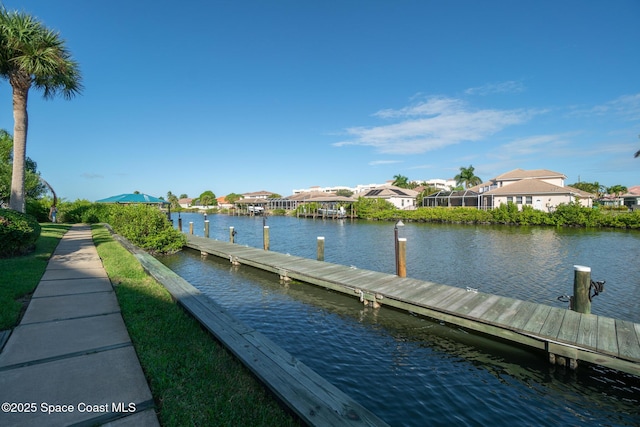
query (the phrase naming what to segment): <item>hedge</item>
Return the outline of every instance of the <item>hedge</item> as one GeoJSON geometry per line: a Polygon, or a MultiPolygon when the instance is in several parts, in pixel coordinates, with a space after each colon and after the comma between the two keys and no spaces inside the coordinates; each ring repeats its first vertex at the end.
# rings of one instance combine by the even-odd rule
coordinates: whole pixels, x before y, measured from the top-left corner
{"type": "Polygon", "coordinates": [[[41,231],[41,227],[35,218],[29,215],[12,210],[0,208],[0,258],[4,258],[19,255],[25,254],[34,250],[36,241],[40,235],[41,231]]]}

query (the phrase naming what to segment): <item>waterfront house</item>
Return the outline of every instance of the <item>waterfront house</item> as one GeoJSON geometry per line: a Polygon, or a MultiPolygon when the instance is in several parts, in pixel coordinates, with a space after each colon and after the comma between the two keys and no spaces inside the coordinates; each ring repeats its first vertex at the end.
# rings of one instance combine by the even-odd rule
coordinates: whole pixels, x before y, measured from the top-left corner
{"type": "Polygon", "coordinates": [[[186,209],[191,207],[191,206],[193,199],[191,198],[180,198],[178,201],[178,203],[181,207],[186,209]]]}
{"type": "Polygon", "coordinates": [[[416,208],[416,198],[419,194],[419,192],[413,190],[390,185],[375,188],[368,191],[359,196],[366,198],[383,199],[393,204],[396,208],[406,210],[411,210],[416,208]]]}
{"type": "Polygon", "coordinates": [[[622,203],[630,209],[635,210],[639,209],[640,205],[640,186],[633,186],[628,189],[627,193],[621,196],[622,200],[622,203]]]}
{"type": "Polygon", "coordinates": [[[440,192],[424,198],[424,206],[472,206],[484,209],[496,208],[510,202],[514,204],[520,209],[524,206],[530,206],[537,210],[552,211],[559,205],[577,202],[581,205],[587,207],[592,206],[595,195],[569,186],[565,185],[566,176],[564,174],[544,169],[528,170],[516,169],[500,175],[488,181],[465,190],[454,192],[440,192]]]}

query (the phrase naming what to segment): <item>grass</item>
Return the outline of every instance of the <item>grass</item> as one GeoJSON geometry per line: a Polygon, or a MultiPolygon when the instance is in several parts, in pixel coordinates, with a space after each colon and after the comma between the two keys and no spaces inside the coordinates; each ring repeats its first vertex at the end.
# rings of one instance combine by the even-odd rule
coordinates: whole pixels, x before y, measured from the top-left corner
{"type": "Polygon", "coordinates": [[[4,259],[0,259],[0,330],[10,329],[17,325],[32,294],[39,282],[46,268],[48,261],[61,238],[70,227],[67,225],[46,223],[42,225],[42,232],[36,243],[35,251],[27,255],[4,259]]]}
{"type": "Polygon", "coordinates": [[[116,291],[123,317],[154,397],[161,424],[165,426],[177,426],[190,425],[198,426],[219,425],[248,426],[292,426],[300,424],[298,420],[292,417],[251,373],[191,317],[172,301],[169,293],[159,284],[145,273],[134,256],[112,239],[108,231],[102,226],[93,226],[94,240],[99,254],[116,291]]]}

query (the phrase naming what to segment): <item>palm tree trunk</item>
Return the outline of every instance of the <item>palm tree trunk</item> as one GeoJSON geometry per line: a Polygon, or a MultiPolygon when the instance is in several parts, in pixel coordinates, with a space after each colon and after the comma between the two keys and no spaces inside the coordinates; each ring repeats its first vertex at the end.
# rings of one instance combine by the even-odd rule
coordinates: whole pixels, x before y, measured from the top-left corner
{"type": "Polygon", "coordinates": [[[28,87],[26,90],[20,87],[13,86],[13,114],[14,118],[13,153],[13,163],[11,191],[9,206],[12,209],[23,213],[26,211],[25,198],[25,177],[26,147],[28,123],[27,105],[28,87]]]}

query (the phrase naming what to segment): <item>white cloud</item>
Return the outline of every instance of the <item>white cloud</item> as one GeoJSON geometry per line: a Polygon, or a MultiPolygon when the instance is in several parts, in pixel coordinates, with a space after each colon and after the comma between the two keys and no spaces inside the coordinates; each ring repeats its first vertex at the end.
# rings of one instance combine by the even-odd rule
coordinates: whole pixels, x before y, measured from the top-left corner
{"type": "Polygon", "coordinates": [[[483,96],[496,93],[520,93],[525,90],[525,86],[521,82],[515,81],[505,81],[507,82],[493,83],[489,83],[478,87],[470,88],[465,90],[465,94],[472,95],[479,95],[483,96]]]}
{"type": "Polygon", "coordinates": [[[85,179],[103,179],[104,177],[103,175],[85,172],[81,176],[85,179]]]}
{"type": "Polygon", "coordinates": [[[621,117],[626,120],[633,121],[640,120],[640,93],[636,94],[624,95],[600,105],[597,105],[590,108],[575,108],[570,114],[571,116],[584,117],[595,116],[615,115],[621,117]]]}
{"type": "Polygon", "coordinates": [[[398,160],[379,160],[375,161],[372,161],[368,163],[371,166],[376,166],[380,165],[393,164],[402,163],[402,161],[398,160]]]}
{"type": "Polygon", "coordinates": [[[524,123],[538,112],[530,110],[495,110],[491,109],[473,110],[462,100],[443,97],[432,97],[425,102],[421,102],[396,110],[389,109],[378,111],[374,116],[387,119],[400,119],[395,123],[381,126],[367,127],[354,127],[346,129],[349,139],[333,144],[337,146],[356,145],[374,147],[378,152],[388,154],[418,154],[442,148],[465,141],[480,141],[496,133],[509,126],[524,123]]]}
{"type": "Polygon", "coordinates": [[[555,151],[562,147],[566,146],[571,143],[571,139],[578,134],[572,131],[567,133],[538,135],[517,139],[507,144],[502,145],[499,149],[500,157],[529,156],[533,154],[542,153],[549,155],[553,155],[555,151]]]}

